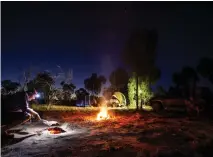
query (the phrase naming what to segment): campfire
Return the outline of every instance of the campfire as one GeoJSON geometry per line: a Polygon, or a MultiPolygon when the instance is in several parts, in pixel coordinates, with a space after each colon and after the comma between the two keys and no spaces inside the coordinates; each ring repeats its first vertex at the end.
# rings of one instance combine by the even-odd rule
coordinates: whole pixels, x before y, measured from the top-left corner
{"type": "Polygon", "coordinates": [[[103,107],[101,107],[100,111],[97,116],[97,120],[105,120],[110,118],[109,114],[108,113],[107,107],[105,106],[103,107]]]}
{"type": "Polygon", "coordinates": [[[53,128],[48,128],[48,130],[50,133],[51,134],[58,134],[66,132],[61,128],[59,127],[55,127],[53,128]]]}

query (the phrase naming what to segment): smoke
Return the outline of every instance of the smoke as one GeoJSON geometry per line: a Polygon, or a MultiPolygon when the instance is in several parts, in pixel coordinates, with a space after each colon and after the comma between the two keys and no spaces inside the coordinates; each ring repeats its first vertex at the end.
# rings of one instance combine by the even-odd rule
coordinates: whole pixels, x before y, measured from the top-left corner
{"type": "Polygon", "coordinates": [[[110,73],[114,70],[115,67],[114,66],[115,64],[112,57],[108,54],[104,54],[101,59],[101,70],[100,74],[105,76],[107,80],[106,84],[102,87],[102,92],[103,90],[103,88],[109,86],[110,83],[109,80],[110,73]]]}

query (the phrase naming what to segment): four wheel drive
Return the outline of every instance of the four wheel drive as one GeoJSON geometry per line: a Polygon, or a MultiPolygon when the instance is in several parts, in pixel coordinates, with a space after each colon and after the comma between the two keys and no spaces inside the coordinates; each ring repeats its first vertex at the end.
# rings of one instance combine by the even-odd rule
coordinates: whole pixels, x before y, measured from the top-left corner
{"type": "Polygon", "coordinates": [[[154,111],[158,112],[164,110],[182,111],[196,110],[196,111],[199,115],[200,110],[203,110],[204,104],[205,106],[205,101],[201,99],[193,100],[193,101],[180,97],[155,97],[150,100],[150,104],[152,107],[154,111]]]}

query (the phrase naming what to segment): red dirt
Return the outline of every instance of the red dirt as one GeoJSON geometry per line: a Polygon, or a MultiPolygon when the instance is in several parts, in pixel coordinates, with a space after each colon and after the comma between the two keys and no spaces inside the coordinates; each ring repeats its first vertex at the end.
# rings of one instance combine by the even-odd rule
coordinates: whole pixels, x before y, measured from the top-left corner
{"type": "MultiPolygon", "coordinates": [[[[115,156],[130,157],[143,157],[172,156],[170,157],[178,156],[199,156],[199,155],[212,157],[213,153],[212,149],[213,145],[213,123],[207,119],[199,118],[189,118],[185,116],[176,116],[172,115],[162,116],[151,113],[140,113],[124,111],[110,111],[109,113],[111,118],[108,120],[98,121],[96,120],[97,112],[58,112],[50,111],[41,113],[43,119],[50,120],[55,120],[62,123],[69,123],[75,132],[63,137],[57,136],[53,136],[46,138],[40,138],[40,134],[33,139],[22,141],[22,143],[18,145],[12,146],[13,149],[24,149],[22,156],[28,156],[25,154],[34,154],[31,156],[40,156],[36,154],[42,154],[42,156],[52,156],[49,154],[56,154],[62,157],[78,156],[79,157],[111,157],[115,156]],[[78,130],[84,130],[84,132],[79,134],[78,130]]],[[[12,152],[7,150],[11,147],[7,147],[3,151],[6,155],[1,156],[17,156],[17,151],[12,152]]]]}
{"type": "Polygon", "coordinates": [[[53,118],[62,122],[68,122],[79,126],[88,128],[88,132],[83,141],[78,145],[84,146],[91,151],[110,151],[111,149],[116,150],[130,150],[134,152],[139,152],[143,150],[147,151],[154,156],[154,154],[161,152],[167,152],[171,150],[178,150],[185,156],[191,153],[196,151],[201,145],[205,145],[213,140],[213,136],[211,132],[213,131],[213,126],[211,122],[202,120],[194,119],[193,120],[187,117],[169,117],[171,118],[156,115],[149,113],[119,113],[110,113],[112,118],[108,120],[96,121],[96,113],[80,113],[72,114],[68,112],[60,113],[62,112],[47,112],[44,114],[44,118],[49,119],[53,118]]]}

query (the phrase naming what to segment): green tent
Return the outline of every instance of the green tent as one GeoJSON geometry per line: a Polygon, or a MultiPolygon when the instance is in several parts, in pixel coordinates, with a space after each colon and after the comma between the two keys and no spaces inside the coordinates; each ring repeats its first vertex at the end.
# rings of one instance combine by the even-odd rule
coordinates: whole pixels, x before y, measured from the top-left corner
{"type": "Polygon", "coordinates": [[[112,96],[112,100],[113,98],[118,100],[118,101],[120,105],[118,106],[126,106],[126,99],[123,93],[119,92],[114,92],[112,96]]]}

